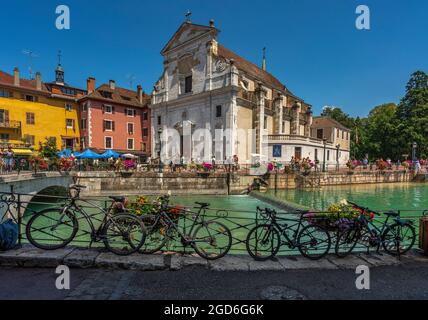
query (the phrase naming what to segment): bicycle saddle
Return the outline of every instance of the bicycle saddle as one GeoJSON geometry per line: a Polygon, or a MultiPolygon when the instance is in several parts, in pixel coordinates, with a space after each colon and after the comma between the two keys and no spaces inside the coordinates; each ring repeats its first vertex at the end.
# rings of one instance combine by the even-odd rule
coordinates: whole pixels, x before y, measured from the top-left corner
{"type": "Polygon", "coordinates": [[[206,208],[210,206],[210,205],[211,204],[207,203],[196,202],[194,203],[204,208],[206,208]]]}
{"type": "Polygon", "coordinates": [[[392,217],[398,217],[399,215],[399,213],[395,211],[387,211],[389,212],[384,212],[385,215],[392,217]]]}
{"type": "Polygon", "coordinates": [[[109,198],[116,202],[124,202],[126,198],[123,196],[110,196],[109,198]]]}

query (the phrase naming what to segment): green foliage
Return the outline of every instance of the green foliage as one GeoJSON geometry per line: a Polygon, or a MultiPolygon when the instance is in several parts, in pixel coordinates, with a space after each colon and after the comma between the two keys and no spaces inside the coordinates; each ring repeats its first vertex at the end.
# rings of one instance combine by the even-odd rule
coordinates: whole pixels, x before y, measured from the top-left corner
{"type": "Polygon", "coordinates": [[[325,108],[322,115],[330,117],[351,129],[351,148],[352,152],[351,157],[357,159],[363,159],[367,153],[371,160],[379,158],[390,158],[395,160],[402,159],[404,155],[411,155],[413,141],[418,144],[417,156],[420,158],[428,158],[428,75],[421,71],[413,73],[406,87],[406,93],[398,106],[393,103],[389,103],[374,107],[367,118],[354,118],[345,113],[339,108],[325,108]]]}
{"type": "Polygon", "coordinates": [[[41,157],[49,159],[56,159],[57,157],[58,150],[56,145],[56,141],[55,137],[50,137],[45,139],[45,141],[40,143],[39,153],[41,157]]]}

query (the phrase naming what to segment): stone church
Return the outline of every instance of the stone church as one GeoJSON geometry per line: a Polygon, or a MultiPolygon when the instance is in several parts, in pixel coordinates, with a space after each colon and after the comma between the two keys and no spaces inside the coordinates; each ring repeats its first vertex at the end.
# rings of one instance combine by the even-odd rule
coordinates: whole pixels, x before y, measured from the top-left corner
{"type": "Polygon", "coordinates": [[[342,164],[349,159],[349,147],[350,133],[348,129],[323,117],[322,126],[313,127],[314,121],[311,106],[288,90],[279,80],[266,71],[265,62],[259,67],[226,48],[217,41],[219,31],[211,20],[208,26],[200,25],[186,21],[179,28],[161,51],[164,61],[164,71],[154,88],[152,96],[152,114],[153,134],[152,153],[153,157],[160,156],[163,162],[180,159],[188,162],[192,160],[210,161],[213,155],[218,162],[236,155],[241,163],[248,163],[258,157],[262,160],[290,161],[293,156],[300,159],[306,157],[316,160],[342,164]]]}

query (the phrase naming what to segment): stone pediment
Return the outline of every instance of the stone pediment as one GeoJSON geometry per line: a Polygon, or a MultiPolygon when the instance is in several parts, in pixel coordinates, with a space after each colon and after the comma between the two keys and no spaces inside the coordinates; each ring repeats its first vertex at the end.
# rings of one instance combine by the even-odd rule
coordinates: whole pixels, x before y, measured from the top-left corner
{"type": "Polygon", "coordinates": [[[218,32],[217,28],[205,26],[193,24],[192,23],[184,22],[179,28],[173,36],[168,42],[161,52],[163,54],[183,44],[201,36],[201,35],[213,33],[214,38],[218,32]]]}

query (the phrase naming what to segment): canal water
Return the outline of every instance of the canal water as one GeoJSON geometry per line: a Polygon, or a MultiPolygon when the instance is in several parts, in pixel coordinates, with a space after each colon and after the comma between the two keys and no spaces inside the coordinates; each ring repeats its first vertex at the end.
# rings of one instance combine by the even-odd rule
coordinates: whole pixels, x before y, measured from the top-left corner
{"type": "Polygon", "coordinates": [[[330,204],[339,202],[345,199],[375,210],[414,210],[419,211],[428,210],[428,184],[404,183],[402,184],[376,184],[358,185],[336,186],[328,186],[317,189],[283,190],[279,191],[269,191],[268,194],[277,198],[319,210],[326,210],[330,204]]]}

